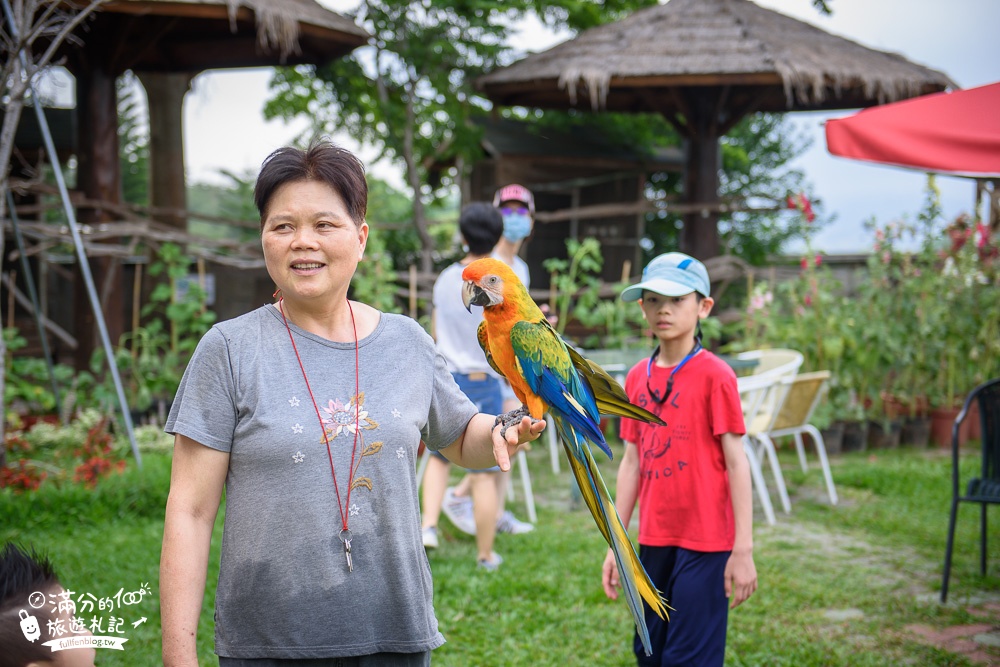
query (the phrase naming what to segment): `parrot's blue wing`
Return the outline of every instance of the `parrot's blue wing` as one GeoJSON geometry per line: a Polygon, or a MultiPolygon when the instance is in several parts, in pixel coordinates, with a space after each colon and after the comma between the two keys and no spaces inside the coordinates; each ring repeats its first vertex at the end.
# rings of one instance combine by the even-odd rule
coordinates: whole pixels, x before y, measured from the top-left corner
{"type": "Polygon", "coordinates": [[[553,414],[562,418],[576,429],[579,433],[598,446],[610,458],[614,457],[600,429],[600,417],[595,397],[588,383],[581,380],[565,344],[548,322],[544,320],[540,322],[520,321],[511,328],[511,343],[522,374],[532,391],[544,400],[553,414]]]}

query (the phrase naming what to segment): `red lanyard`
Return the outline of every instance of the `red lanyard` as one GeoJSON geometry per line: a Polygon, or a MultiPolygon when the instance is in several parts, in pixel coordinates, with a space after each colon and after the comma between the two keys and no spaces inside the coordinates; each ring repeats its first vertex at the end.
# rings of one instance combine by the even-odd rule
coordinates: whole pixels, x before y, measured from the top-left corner
{"type": "Polygon", "coordinates": [[[351,489],[355,470],[355,460],[358,435],[360,428],[360,400],[359,343],[353,309],[349,300],[347,302],[350,311],[355,340],[355,369],[356,373],[354,401],[356,409],[356,415],[353,444],[349,469],[348,484],[346,503],[342,503],[336,478],[332,454],[326,427],[323,422],[316,400],[314,396],[282,306],[283,298],[279,298],[278,305],[294,352],[297,360],[308,392],[318,419],[326,446],[337,501],[342,523],[342,529],[339,536],[344,545],[346,559],[349,571],[353,572],[353,566],[351,548],[352,534],[348,527],[351,489]]]}

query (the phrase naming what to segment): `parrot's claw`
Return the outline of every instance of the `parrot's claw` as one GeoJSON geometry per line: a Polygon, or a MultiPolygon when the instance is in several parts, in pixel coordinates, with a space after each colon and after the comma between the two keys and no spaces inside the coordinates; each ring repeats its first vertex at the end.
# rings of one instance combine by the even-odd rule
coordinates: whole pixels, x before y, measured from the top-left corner
{"type": "MultiPolygon", "coordinates": [[[[524,417],[530,416],[527,406],[522,406],[518,408],[497,416],[494,423],[494,428],[498,425],[502,425],[501,433],[501,437],[505,439],[506,430],[511,427],[519,424],[524,417]]],[[[532,418],[532,425],[540,420],[532,418]]]]}

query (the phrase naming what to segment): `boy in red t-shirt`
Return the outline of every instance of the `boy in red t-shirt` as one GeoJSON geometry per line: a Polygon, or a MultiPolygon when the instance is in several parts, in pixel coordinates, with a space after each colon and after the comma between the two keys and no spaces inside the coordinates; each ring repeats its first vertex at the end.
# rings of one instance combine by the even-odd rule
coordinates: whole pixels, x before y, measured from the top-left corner
{"type": "MultiPolygon", "coordinates": [[[[640,666],[722,665],[724,661],[728,608],[736,608],[757,589],[757,576],[752,554],[752,504],[749,465],[741,443],[745,429],[735,374],[727,364],[701,346],[699,323],[712,309],[709,275],[701,262],[682,253],[666,253],[655,258],[644,269],[641,282],[625,289],[620,297],[626,301],[639,301],[645,318],[659,342],[651,357],[635,365],[628,374],[624,387],[631,402],[655,413],[667,424],[662,426],[622,418],[621,436],[626,448],[618,470],[615,504],[626,527],[638,499],[640,510],[639,530],[640,560],[673,609],[667,623],[646,607],[645,617],[654,651],[648,658],[636,636],[634,649],[640,666]]],[[[618,572],[610,549],[602,573],[605,592],[612,600],[618,597],[618,572]]]]}

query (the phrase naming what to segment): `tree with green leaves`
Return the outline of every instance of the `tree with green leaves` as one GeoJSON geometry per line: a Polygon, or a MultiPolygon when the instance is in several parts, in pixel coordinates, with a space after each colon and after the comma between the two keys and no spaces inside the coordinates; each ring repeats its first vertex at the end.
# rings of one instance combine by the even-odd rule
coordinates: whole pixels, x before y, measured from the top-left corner
{"type": "MultiPolygon", "coordinates": [[[[348,15],[374,35],[373,43],[323,67],[305,66],[279,70],[271,83],[274,96],[265,106],[265,116],[289,118],[304,115],[312,119],[314,131],[328,134],[340,129],[402,163],[406,181],[413,195],[413,222],[421,243],[421,270],[430,271],[433,264],[433,243],[425,208],[480,151],[481,130],[471,122],[473,117],[487,114],[490,103],[475,93],[471,82],[478,76],[515,57],[507,41],[513,25],[537,5],[526,0],[487,1],[481,0],[423,0],[419,2],[364,0],[348,15]],[[442,164],[454,167],[442,171],[442,164]]],[[[538,10],[540,19],[550,25],[565,25],[577,30],[613,20],[656,0],[555,0],[538,10]]]]}
{"type": "Polygon", "coordinates": [[[505,48],[509,22],[522,8],[521,3],[477,2],[458,0],[426,0],[414,3],[379,0],[364,0],[349,16],[374,35],[373,44],[322,67],[306,66],[279,70],[271,83],[275,95],[264,108],[266,117],[310,115],[316,131],[326,133],[341,130],[403,162],[405,178],[413,196],[413,222],[421,242],[421,270],[431,271],[433,243],[425,214],[426,205],[442,184],[431,167],[454,162],[478,144],[478,130],[468,122],[474,106],[484,111],[486,105],[475,96],[470,82],[476,75],[494,67],[505,48]]]}

